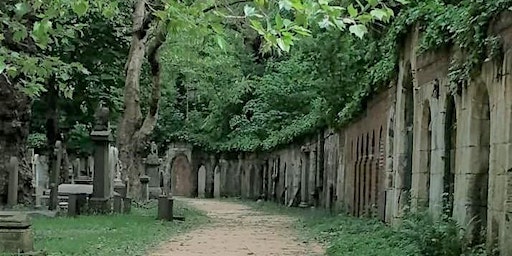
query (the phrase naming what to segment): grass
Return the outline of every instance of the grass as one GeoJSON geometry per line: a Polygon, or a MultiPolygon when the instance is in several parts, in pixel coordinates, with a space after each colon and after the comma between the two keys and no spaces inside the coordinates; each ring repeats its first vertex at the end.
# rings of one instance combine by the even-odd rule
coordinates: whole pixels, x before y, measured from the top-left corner
{"type": "Polygon", "coordinates": [[[165,222],[156,220],[157,209],[155,203],[150,204],[149,209],[138,208],[132,207],[132,213],[128,215],[82,216],[75,218],[47,218],[39,217],[32,220],[35,237],[35,244],[36,250],[44,250],[50,255],[84,255],[119,256],[143,255],[148,249],[173,236],[191,229],[208,221],[205,214],[186,205],[182,202],[175,200],[174,207],[175,216],[186,216],[186,221],[165,222]]]}
{"type": "Polygon", "coordinates": [[[405,235],[396,229],[384,224],[379,221],[366,218],[355,218],[344,214],[334,215],[320,209],[309,209],[291,208],[268,202],[253,202],[237,201],[250,206],[254,209],[258,211],[291,216],[297,218],[296,227],[305,240],[315,240],[326,246],[326,255],[332,256],[336,255],[351,256],[406,256],[421,255],[417,244],[403,236],[405,235]]]}

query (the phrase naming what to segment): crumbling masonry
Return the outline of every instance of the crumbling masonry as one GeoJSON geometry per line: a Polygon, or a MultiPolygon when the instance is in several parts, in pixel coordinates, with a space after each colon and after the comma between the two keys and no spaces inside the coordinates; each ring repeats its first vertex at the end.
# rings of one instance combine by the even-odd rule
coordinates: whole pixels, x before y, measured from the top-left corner
{"type": "Polygon", "coordinates": [[[181,183],[176,189],[190,196],[240,196],[244,198],[272,200],[286,205],[303,207],[316,206],[339,212],[345,211],[356,216],[372,215],[392,224],[401,217],[404,207],[423,208],[438,216],[445,211],[462,224],[470,226],[472,235],[487,229],[486,241],[499,247],[502,255],[512,255],[512,224],[512,13],[506,12],[489,27],[490,33],[499,36],[503,43],[502,53],[484,63],[469,82],[451,89],[448,77],[450,62],[462,54],[458,49],[446,48],[419,55],[417,49],[421,33],[413,28],[401,46],[396,80],[368,102],[366,109],[357,120],[339,130],[327,130],[315,137],[268,153],[210,155],[194,149],[184,158],[192,162],[187,168],[168,165],[172,177],[181,183]],[[203,177],[198,177],[199,168],[203,177]]]}

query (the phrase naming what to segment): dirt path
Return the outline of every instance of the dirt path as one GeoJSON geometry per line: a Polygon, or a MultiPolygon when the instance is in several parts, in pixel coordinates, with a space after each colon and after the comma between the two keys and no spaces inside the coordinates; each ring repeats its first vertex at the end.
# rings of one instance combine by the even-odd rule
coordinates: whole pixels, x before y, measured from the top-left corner
{"type": "Polygon", "coordinates": [[[198,255],[219,256],[242,256],[247,255],[266,256],[283,255],[304,256],[316,256],[323,255],[323,250],[319,245],[302,242],[297,236],[293,227],[294,218],[278,215],[271,215],[254,211],[247,206],[235,203],[212,200],[190,199],[180,199],[201,210],[205,211],[213,220],[211,224],[175,238],[165,243],[149,255],[154,256],[194,256],[198,255]]]}

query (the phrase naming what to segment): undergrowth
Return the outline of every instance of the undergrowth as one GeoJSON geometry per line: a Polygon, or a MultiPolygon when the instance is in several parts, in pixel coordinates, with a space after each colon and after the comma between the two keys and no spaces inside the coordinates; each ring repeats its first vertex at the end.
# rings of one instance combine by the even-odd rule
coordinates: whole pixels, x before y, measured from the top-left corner
{"type": "Polygon", "coordinates": [[[487,253],[484,245],[478,245],[469,247],[465,229],[450,218],[444,216],[434,219],[426,212],[406,213],[399,224],[392,226],[386,224],[376,219],[351,217],[345,214],[332,214],[320,209],[307,209],[291,208],[267,202],[252,203],[245,202],[255,209],[271,213],[289,215],[297,218],[297,228],[305,239],[318,241],[326,246],[326,255],[333,256],[341,255],[346,256],[402,256],[458,256],[462,255],[469,256],[490,256],[497,252],[487,253]]]}

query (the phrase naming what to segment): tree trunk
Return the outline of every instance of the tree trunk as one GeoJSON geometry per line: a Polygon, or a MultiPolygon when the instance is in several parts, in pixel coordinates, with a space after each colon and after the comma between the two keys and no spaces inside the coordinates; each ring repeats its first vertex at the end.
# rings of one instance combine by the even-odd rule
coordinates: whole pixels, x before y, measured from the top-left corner
{"type": "Polygon", "coordinates": [[[151,65],[152,85],[152,89],[151,98],[149,104],[149,110],[145,118],[143,118],[140,102],[140,77],[148,40],[151,20],[147,14],[146,0],[138,0],[135,5],[133,16],[133,31],[130,51],[126,66],[126,76],[124,92],[124,110],[122,118],[120,122],[117,137],[117,144],[119,151],[119,158],[121,162],[123,177],[129,179],[131,196],[137,198],[140,193],[140,187],[139,176],[144,173],[144,167],[142,162],[144,145],[147,139],[152,132],[156,124],[160,97],[160,64],[158,60],[158,50],[165,40],[166,34],[166,29],[161,29],[162,26],[158,26],[156,33],[148,44],[148,59],[151,65]]]}
{"type": "Polygon", "coordinates": [[[24,158],[26,154],[26,143],[29,132],[30,110],[30,99],[24,94],[18,90],[6,79],[4,75],[0,74],[0,118],[1,122],[0,129],[0,205],[6,203],[7,199],[8,180],[9,172],[7,167],[10,157],[14,156],[18,157],[20,164],[19,169],[18,200],[21,204],[30,201],[32,175],[27,162],[24,158]]]}

